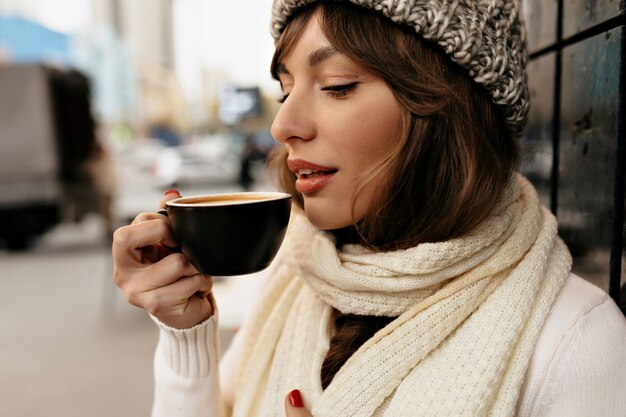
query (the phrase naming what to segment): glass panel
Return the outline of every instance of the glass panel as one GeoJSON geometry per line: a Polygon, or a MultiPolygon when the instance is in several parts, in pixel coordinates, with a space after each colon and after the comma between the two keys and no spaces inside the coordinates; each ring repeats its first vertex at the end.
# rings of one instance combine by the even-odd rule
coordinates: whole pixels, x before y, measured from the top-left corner
{"type": "Polygon", "coordinates": [[[601,23],[624,12],[624,4],[619,5],[621,0],[564,0],[564,6],[563,37],[567,38],[591,27],[601,23]]]}
{"type": "Polygon", "coordinates": [[[558,212],[560,232],[574,256],[574,271],[608,291],[610,249],[611,241],[615,154],[617,133],[619,89],[620,47],[621,27],[566,48],[563,53],[562,96],[559,197],[558,212]]]}
{"type": "Polygon", "coordinates": [[[550,183],[553,155],[552,132],[553,125],[554,79],[556,55],[552,53],[530,62],[528,66],[528,73],[531,104],[528,127],[521,143],[521,163],[520,170],[537,188],[542,204],[550,208],[550,183]]]}
{"type": "Polygon", "coordinates": [[[536,51],[552,44],[556,43],[556,30],[557,18],[558,0],[523,0],[523,9],[525,13],[526,23],[528,31],[528,47],[530,52],[536,51]]]}

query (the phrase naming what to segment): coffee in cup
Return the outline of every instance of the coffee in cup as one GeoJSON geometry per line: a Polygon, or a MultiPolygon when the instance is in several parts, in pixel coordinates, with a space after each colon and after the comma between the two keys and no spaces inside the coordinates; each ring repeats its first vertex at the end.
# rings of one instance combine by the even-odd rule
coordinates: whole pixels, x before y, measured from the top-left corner
{"type": "Polygon", "coordinates": [[[183,197],[166,202],[167,214],[171,221],[175,237],[183,253],[198,270],[204,274],[216,276],[243,275],[259,271],[269,266],[278,252],[287,230],[291,208],[291,198],[289,194],[274,192],[242,192],[236,193],[183,197]]]}

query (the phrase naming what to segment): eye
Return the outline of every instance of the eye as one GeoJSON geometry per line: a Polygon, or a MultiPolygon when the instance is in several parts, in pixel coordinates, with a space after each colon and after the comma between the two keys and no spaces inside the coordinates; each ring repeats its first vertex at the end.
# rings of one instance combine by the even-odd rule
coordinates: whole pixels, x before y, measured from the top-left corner
{"type": "Polygon", "coordinates": [[[288,98],[289,94],[285,94],[281,97],[277,99],[278,103],[284,103],[287,98],[288,98]]]}
{"type": "Polygon", "coordinates": [[[326,86],[321,88],[320,90],[325,92],[333,98],[339,99],[344,97],[351,92],[358,86],[359,82],[353,82],[348,84],[336,85],[326,86]]]}

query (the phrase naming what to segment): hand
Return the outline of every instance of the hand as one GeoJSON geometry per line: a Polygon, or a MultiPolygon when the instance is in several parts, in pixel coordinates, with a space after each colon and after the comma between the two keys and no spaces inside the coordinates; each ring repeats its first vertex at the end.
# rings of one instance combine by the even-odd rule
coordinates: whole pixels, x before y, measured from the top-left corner
{"type": "MultiPolygon", "coordinates": [[[[212,287],[212,278],[202,274],[181,254],[173,250],[177,245],[173,235],[170,221],[167,217],[156,213],[146,213],[138,215],[130,225],[122,227],[114,233],[112,250],[114,263],[113,277],[116,284],[121,289],[129,303],[148,311],[164,324],[178,329],[189,328],[209,318],[213,313],[213,307],[208,297],[212,287]]],[[[167,200],[180,197],[177,191],[167,193],[160,203],[160,207],[164,207],[167,200]]]]}
{"type": "Polygon", "coordinates": [[[286,417],[312,417],[312,414],[304,407],[301,396],[300,391],[296,389],[292,391],[286,396],[284,401],[285,405],[285,413],[286,417]]]}

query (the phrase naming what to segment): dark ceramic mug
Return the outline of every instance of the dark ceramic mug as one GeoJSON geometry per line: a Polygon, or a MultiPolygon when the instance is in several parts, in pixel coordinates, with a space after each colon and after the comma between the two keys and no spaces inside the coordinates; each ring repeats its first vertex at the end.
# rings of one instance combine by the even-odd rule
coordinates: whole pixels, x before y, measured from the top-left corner
{"type": "Polygon", "coordinates": [[[165,209],[160,212],[169,216],[173,228],[174,234],[182,252],[199,271],[206,275],[221,276],[243,275],[259,271],[269,266],[278,252],[287,230],[291,208],[291,198],[289,194],[273,192],[241,192],[237,193],[183,197],[168,201],[165,209]]]}

